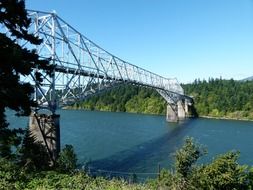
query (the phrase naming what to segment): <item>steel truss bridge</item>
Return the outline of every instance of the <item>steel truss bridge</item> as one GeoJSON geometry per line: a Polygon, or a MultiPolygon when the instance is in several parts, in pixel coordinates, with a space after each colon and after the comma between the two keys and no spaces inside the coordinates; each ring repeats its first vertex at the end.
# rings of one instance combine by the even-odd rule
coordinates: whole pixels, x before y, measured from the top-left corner
{"type": "Polygon", "coordinates": [[[30,10],[28,12],[32,22],[29,31],[43,40],[43,44],[33,47],[22,40],[17,42],[24,47],[35,48],[41,59],[50,58],[51,63],[54,67],[53,74],[48,75],[46,71],[41,71],[44,80],[41,84],[35,80],[36,68],[29,77],[23,79],[24,82],[29,82],[34,86],[35,90],[34,99],[38,102],[39,108],[48,109],[53,113],[51,115],[39,114],[37,110],[31,115],[29,127],[32,134],[36,136],[38,140],[43,142],[47,149],[52,162],[55,161],[60,150],[60,136],[59,115],[55,114],[57,108],[63,106],[70,105],[76,102],[81,101],[90,96],[115,87],[128,84],[142,86],[155,89],[168,103],[167,110],[167,119],[171,121],[177,121],[180,117],[185,118],[188,108],[188,104],[191,104],[192,99],[184,94],[183,89],[176,78],[166,78],[127,62],[113,55],[90,40],[83,35],[66,22],[55,13],[50,13],[30,10]]]}
{"type": "MultiPolygon", "coordinates": [[[[55,12],[51,13],[29,10],[29,17],[33,20],[29,30],[44,41],[41,45],[34,47],[41,58],[51,58],[51,63],[56,66],[52,76],[43,71],[43,83],[39,85],[36,83],[34,74],[24,80],[31,83],[35,86],[35,98],[40,107],[47,107],[54,113],[56,108],[61,106],[70,105],[76,102],[81,101],[92,95],[117,86],[127,84],[138,85],[156,89],[171,106],[176,106],[179,100],[190,98],[184,95],[183,89],[180,85],[176,78],[166,78],[127,62],[113,55],[96,44],[87,38],[62,19],[55,12]]],[[[23,44],[25,47],[27,44],[23,44]]]]}

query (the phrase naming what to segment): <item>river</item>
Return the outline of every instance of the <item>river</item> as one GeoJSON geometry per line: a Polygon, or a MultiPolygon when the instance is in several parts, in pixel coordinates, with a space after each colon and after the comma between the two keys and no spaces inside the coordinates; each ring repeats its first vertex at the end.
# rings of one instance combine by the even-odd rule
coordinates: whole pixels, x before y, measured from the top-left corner
{"type": "MultiPolygon", "coordinates": [[[[199,161],[204,162],[210,161],[218,154],[224,153],[230,150],[239,150],[241,154],[239,161],[242,164],[246,164],[253,165],[253,122],[244,121],[206,119],[201,118],[188,120],[180,124],[170,123],[166,123],[165,116],[145,115],[141,114],[121,113],[77,110],[61,110],[57,112],[61,115],[61,143],[62,147],[66,144],[72,144],[78,156],[78,161],[80,165],[88,164],[91,170],[115,171],[125,173],[131,172],[138,173],[156,173],[158,164],[162,167],[169,168],[173,167],[173,154],[177,148],[181,146],[186,136],[192,137],[201,144],[205,145],[208,150],[208,154],[199,161]]],[[[20,127],[27,126],[27,118],[17,118],[12,114],[8,114],[8,120],[12,127],[20,127]]],[[[147,174],[151,178],[153,174],[147,174]]],[[[146,174],[143,174],[144,179],[146,174]]]]}

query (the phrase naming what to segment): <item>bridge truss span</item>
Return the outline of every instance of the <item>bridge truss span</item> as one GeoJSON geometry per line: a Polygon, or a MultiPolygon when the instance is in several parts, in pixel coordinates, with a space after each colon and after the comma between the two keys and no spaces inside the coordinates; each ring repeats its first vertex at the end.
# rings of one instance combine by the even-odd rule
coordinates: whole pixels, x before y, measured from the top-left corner
{"type": "Polygon", "coordinates": [[[188,105],[192,103],[192,99],[184,94],[183,89],[176,78],[166,78],[127,62],[111,54],[87,38],[54,13],[29,10],[28,12],[32,22],[28,32],[37,36],[43,40],[42,44],[33,47],[29,44],[21,40],[18,42],[21,46],[35,49],[41,59],[49,59],[54,68],[53,72],[49,76],[48,71],[41,71],[44,80],[40,84],[35,77],[38,68],[35,68],[33,72],[29,77],[23,78],[23,82],[30,82],[35,88],[34,98],[37,102],[39,106],[30,116],[30,120],[29,127],[31,134],[35,136],[38,141],[43,142],[53,163],[55,163],[57,157],[60,150],[60,115],[55,114],[57,107],[73,104],[95,94],[111,88],[126,84],[137,85],[155,89],[168,103],[167,110],[167,121],[177,121],[181,118],[184,119],[188,110],[188,105]],[[39,113],[40,108],[46,108],[50,110],[50,114],[39,113]]]}
{"type": "MultiPolygon", "coordinates": [[[[40,45],[35,47],[41,58],[50,58],[52,63],[55,67],[53,76],[50,76],[44,73],[44,82],[38,86],[34,80],[34,84],[36,87],[36,93],[35,97],[38,103],[42,106],[49,106],[53,112],[55,108],[55,103],[59,106],[64,105],[68,105],[74,102],[82,100],[86,97],[106,89],[122,84],[131,84],[144,86],[156,89],[161,94],[165,97],[166,101],[174,102],[180,97],[184,97],[184,92],[176,78],[166,78],[127,62],[111,54],[87,38],[54,13],[50,13],[30,10],[29,15],[32,20],[32,24],[30,28],[31,32],[43,39],[43,43],[40,45]]],[[[33,76],[32,79],[26,79],[32,81],[33,81],[33,76]]]]}

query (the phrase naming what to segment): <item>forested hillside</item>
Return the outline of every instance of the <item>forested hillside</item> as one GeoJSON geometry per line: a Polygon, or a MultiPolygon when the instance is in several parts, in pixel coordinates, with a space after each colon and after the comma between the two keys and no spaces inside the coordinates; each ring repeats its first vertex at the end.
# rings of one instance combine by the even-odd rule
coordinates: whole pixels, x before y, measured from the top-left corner
{"type": "Polygon", "coordinates": [[[202,80],[204,81],[196,80],[191,84],[183,85],[186,94],[193,96],[195,103],[195,107],[199,115],[202,116],[223,117],[239,119],[253,119],[253,81],[236,81],[232,79],[231,80],[213,79],[209,79],[208,81],[202,80]]]}
{"type": "Polygon", "coordinates": [[[99,110],[103,111],[124,112],[140,113],[155,114],[165,114],[166,103],[162,97],[154,90],[141,87],[128,85],[124,85],[111,90],[92,97],[88,99],[83,102],[77,103],[70,108],[76,109],[99,110]]]}
{"type": "MultiPolygon", "coordinates": [[[[198,114],[200,116],[223,117],[239,119],[253,119],[253,81],[241,81],[217,79],[210,79],[207,81],[196,80],[191,84],[182,85],[187,95],[193,96],[195,103],[195,107],[198,114]]],[[[77,109],[98,110],[105,111],[128,112],[138,113],[159,114],[165,114],[166,103],[160,95],[154,90],[146,88],[128,85],[122,86],[90,98],[81,103],[77,103],[70,108],[77,109]]]]}

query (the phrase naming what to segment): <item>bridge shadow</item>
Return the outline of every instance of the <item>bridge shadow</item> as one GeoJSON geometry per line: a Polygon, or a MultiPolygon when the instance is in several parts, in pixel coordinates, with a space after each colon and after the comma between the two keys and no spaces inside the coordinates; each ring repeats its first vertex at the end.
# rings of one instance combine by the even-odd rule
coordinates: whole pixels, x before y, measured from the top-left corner
{"type": "Polygon", "coordinates": [[[179,124],[168,124],[168,127],[171,127],[173,129],[171,131],[163,135],[158,138],[151,140],[135,146],[129,149],[124,150],[117,153],[106,158],[101,159],[88,162],[86,166],[92,171],[99,171],[97,170],[106,171],[131,172],[133,173],[137,171],[138,172],[147,172],[148,168],[150,168],[150,164],[155,166],[153,172],[157,172],[156,171],[157,166],[161,158],[168,158],[167,166],[171,165],[173,161],[173,153],[179,148],[188,132],[191,126],[193,126],[195,119],[191,119],[179,124]],[[142,167],[138,166],[140,165],[145,165],[142,167]],[[140,164],[141,161],[144,164],[140,164]]]}

